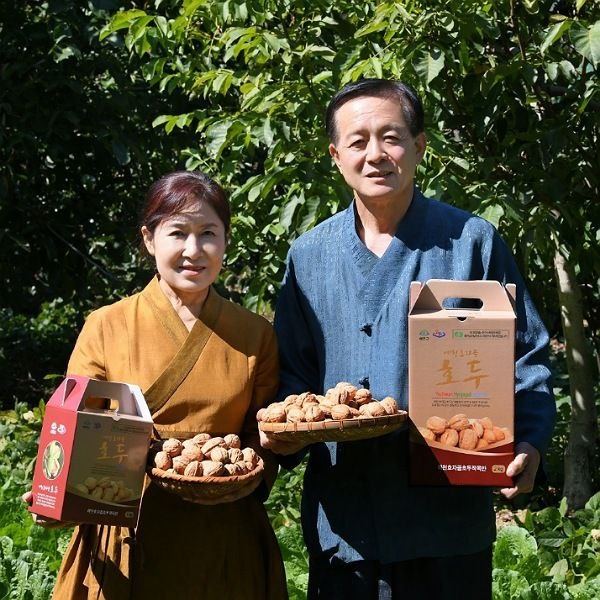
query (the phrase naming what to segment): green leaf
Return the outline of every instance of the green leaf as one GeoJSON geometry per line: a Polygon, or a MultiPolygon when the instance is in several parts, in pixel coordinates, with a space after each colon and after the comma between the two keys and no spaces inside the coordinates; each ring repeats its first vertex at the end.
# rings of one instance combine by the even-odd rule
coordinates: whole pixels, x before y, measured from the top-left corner
{"type": "Polygon", "coordinates": [[[579,21],[574,21],[570,32],[570,37],[575,47],[576,51],[590,61],[596,68],[600,63],[600,21],[596,22],[588,28],[579,21]]]}
{"type": "Polygon", "coordinates": [[[135,20],[146,15],[146,11],[135,9],[116,13],[113,17],[109,24],[102,29],[99,35],[99,39],[102,40],[111,34],[122,29],[128,29],[135,20]]]}
{"type": "Polygon", "coordinates": [[[588,501],[585,506],[585,508],[598,512],[600,511],[600,492],[598,492],[592,496],[588,501]]]}
{"type": "Polygon", "coordinates": [[[498,534],[494,549],[493,562],[495,568],[509,568],[520,560],[528,556],[537,554],[537,544],[535,538],[528,533],[525,529],[515,526],[508,526],[501,529],[498,534]]]}
{"type": "Polygon", "coordinates": [[[491,223],[497,228],[498,228],[501,220],[505,213],[503,207],[499,204],[494,204],[486,207],[479,215],[491,223]]]}
{"type": "Polygon", "coordinates": [[[552,576],[553,580],[559,582],[564,582],[569,571],[569,565],[567,560],[563,558],[554,563],[549,572],[549,575],[552,576]]]}
{"type": "Polygon", "coordinates": [[[445,57],[442,51],[436,47],[430,50],[426,49],[422,49],[417,52],[414,58],[413,62],[415,70],[420,77],[428,84],[429,84],[437,77],[444,67],[445,63],[445,57]]]}
{"type": "Polygon", "coordinates": [[[548,48],[561,38],[563,34],[569,30],[573,22],[574,21],[568,20],[564,20],[552,26],[546,35],[540,47],[540,51],[543,55],[548,48]]]}

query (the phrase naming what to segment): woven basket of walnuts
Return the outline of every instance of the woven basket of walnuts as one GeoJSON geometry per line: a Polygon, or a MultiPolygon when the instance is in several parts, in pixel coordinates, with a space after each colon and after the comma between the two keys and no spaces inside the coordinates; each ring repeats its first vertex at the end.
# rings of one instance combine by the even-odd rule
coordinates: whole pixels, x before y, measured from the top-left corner
{"type": "Polygon", "coordinates": [[[172,438],[157,441],[152,444],[148,458],[147,473],[152,482],[166,491],[176,494],[189,501],[201,502],[205,500],[214,500],[234,492],[252,480],[262,477],[264,466],[262,459],[252,448],[242,448],[238,434],[230,434],[223,436],[212,436],[207,433],[200,433],[189,439],[183,440],[172,438]]]}
{"type": "Polygon", "coordinates": [[[304,440],[308,443],[320,441],[348,441],[376,437],[393,431],[401,427],[407,419],[407,411],[400,410],[395,400],[389,396],[379,401],[374,398],[369,390],[345,382],[341,382],[322,395],[306,392],[290,395],[281,402],[275,402],[257,412],[259,429],[274,434],[280,439],[297,441],[304,440]]]}

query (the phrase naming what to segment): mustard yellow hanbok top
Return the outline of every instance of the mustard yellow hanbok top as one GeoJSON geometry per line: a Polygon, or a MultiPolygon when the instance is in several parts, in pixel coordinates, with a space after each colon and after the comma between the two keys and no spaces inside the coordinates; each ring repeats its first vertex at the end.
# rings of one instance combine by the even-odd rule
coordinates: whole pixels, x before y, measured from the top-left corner
{"type": "MultiPolygon", "coordinates": [[[[273,398],[278,384],[278,363],[276,341],[271,325],[263,318],[220,297],[212,287],[193,330],[189,332],[164,294],[156,276],[142,292],[91,313],[82,329],[68,365],[68,373],[137,384],[143,392],[169,389],[169,380],[174,381],[176,388],[152,414],[156,429],[161,437],[189,438],[199,432],[216,434],[239,433],[243,445],[255,448],[265,460],[265,485],[270,490],[278,468],[273,456],[259,447],[255,412],[273,398]],[[178,386],[181,368],[190,370],[178,386]]],[[[137,530],[117,527],[83,525],[76,528],[61,565],[53,596],[55,600],[93,598],[110,600],[180,598],[184,600],[278,600],[287,598],[285,576],[280,551],[258,491],[236,502],[207,506],[191,503],[148,483],[144,493],[137,530]]]]}

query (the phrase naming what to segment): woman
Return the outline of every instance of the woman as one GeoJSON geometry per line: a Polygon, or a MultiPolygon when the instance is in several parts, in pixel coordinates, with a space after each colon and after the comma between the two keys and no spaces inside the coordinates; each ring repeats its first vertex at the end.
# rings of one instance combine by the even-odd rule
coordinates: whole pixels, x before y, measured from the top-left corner
{"type": "Polygon", "coordinates": [[[84,525],[77,527],[65,554],[54,592],[54,599],[79,598],[133,599],[152,598],[275,600],[287,598],[282,558],[262,501],[274,481],[278,469],[272,456],[260,448],[255,413],[275,395],[278,383],[277,347],[273,331],[267,320],[220,297],[212,286],[222,266],[230,223],[230,209],[222,188],[200,172],[171,172],[150,188],[143,214],[141,232],[145,249],[155,259],[157,274],[143,291],[91,313],[82,329],[68,365],[68,373],[138,384],[145,394],[159,436],[189,438],[201,431],[216,434],[239,433],[243,446],[250,446],[262,455],[266,469],[258,490],[254,482],[214,506],[189,502],[150,483],[144,493],[138,526],[135,532],[126,528],[84,525]]]}

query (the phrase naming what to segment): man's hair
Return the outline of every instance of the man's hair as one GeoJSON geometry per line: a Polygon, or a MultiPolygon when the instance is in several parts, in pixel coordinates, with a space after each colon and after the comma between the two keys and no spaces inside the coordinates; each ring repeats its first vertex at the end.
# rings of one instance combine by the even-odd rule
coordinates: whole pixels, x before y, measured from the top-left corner
{"type": "Polygon", "coordinates": [[[408,85],[400,81],[374,78],[365,78],[349,84],[336,93],[331,100],[326,111],[326,131],[331,143],[337,143],[336,113],[339,108],[348,101],[361,97],[396,98],[400,104],[404,119],[412,136],[415,137],[424,131],[424,113],[421,101],[415,90],[408,85]]]}

